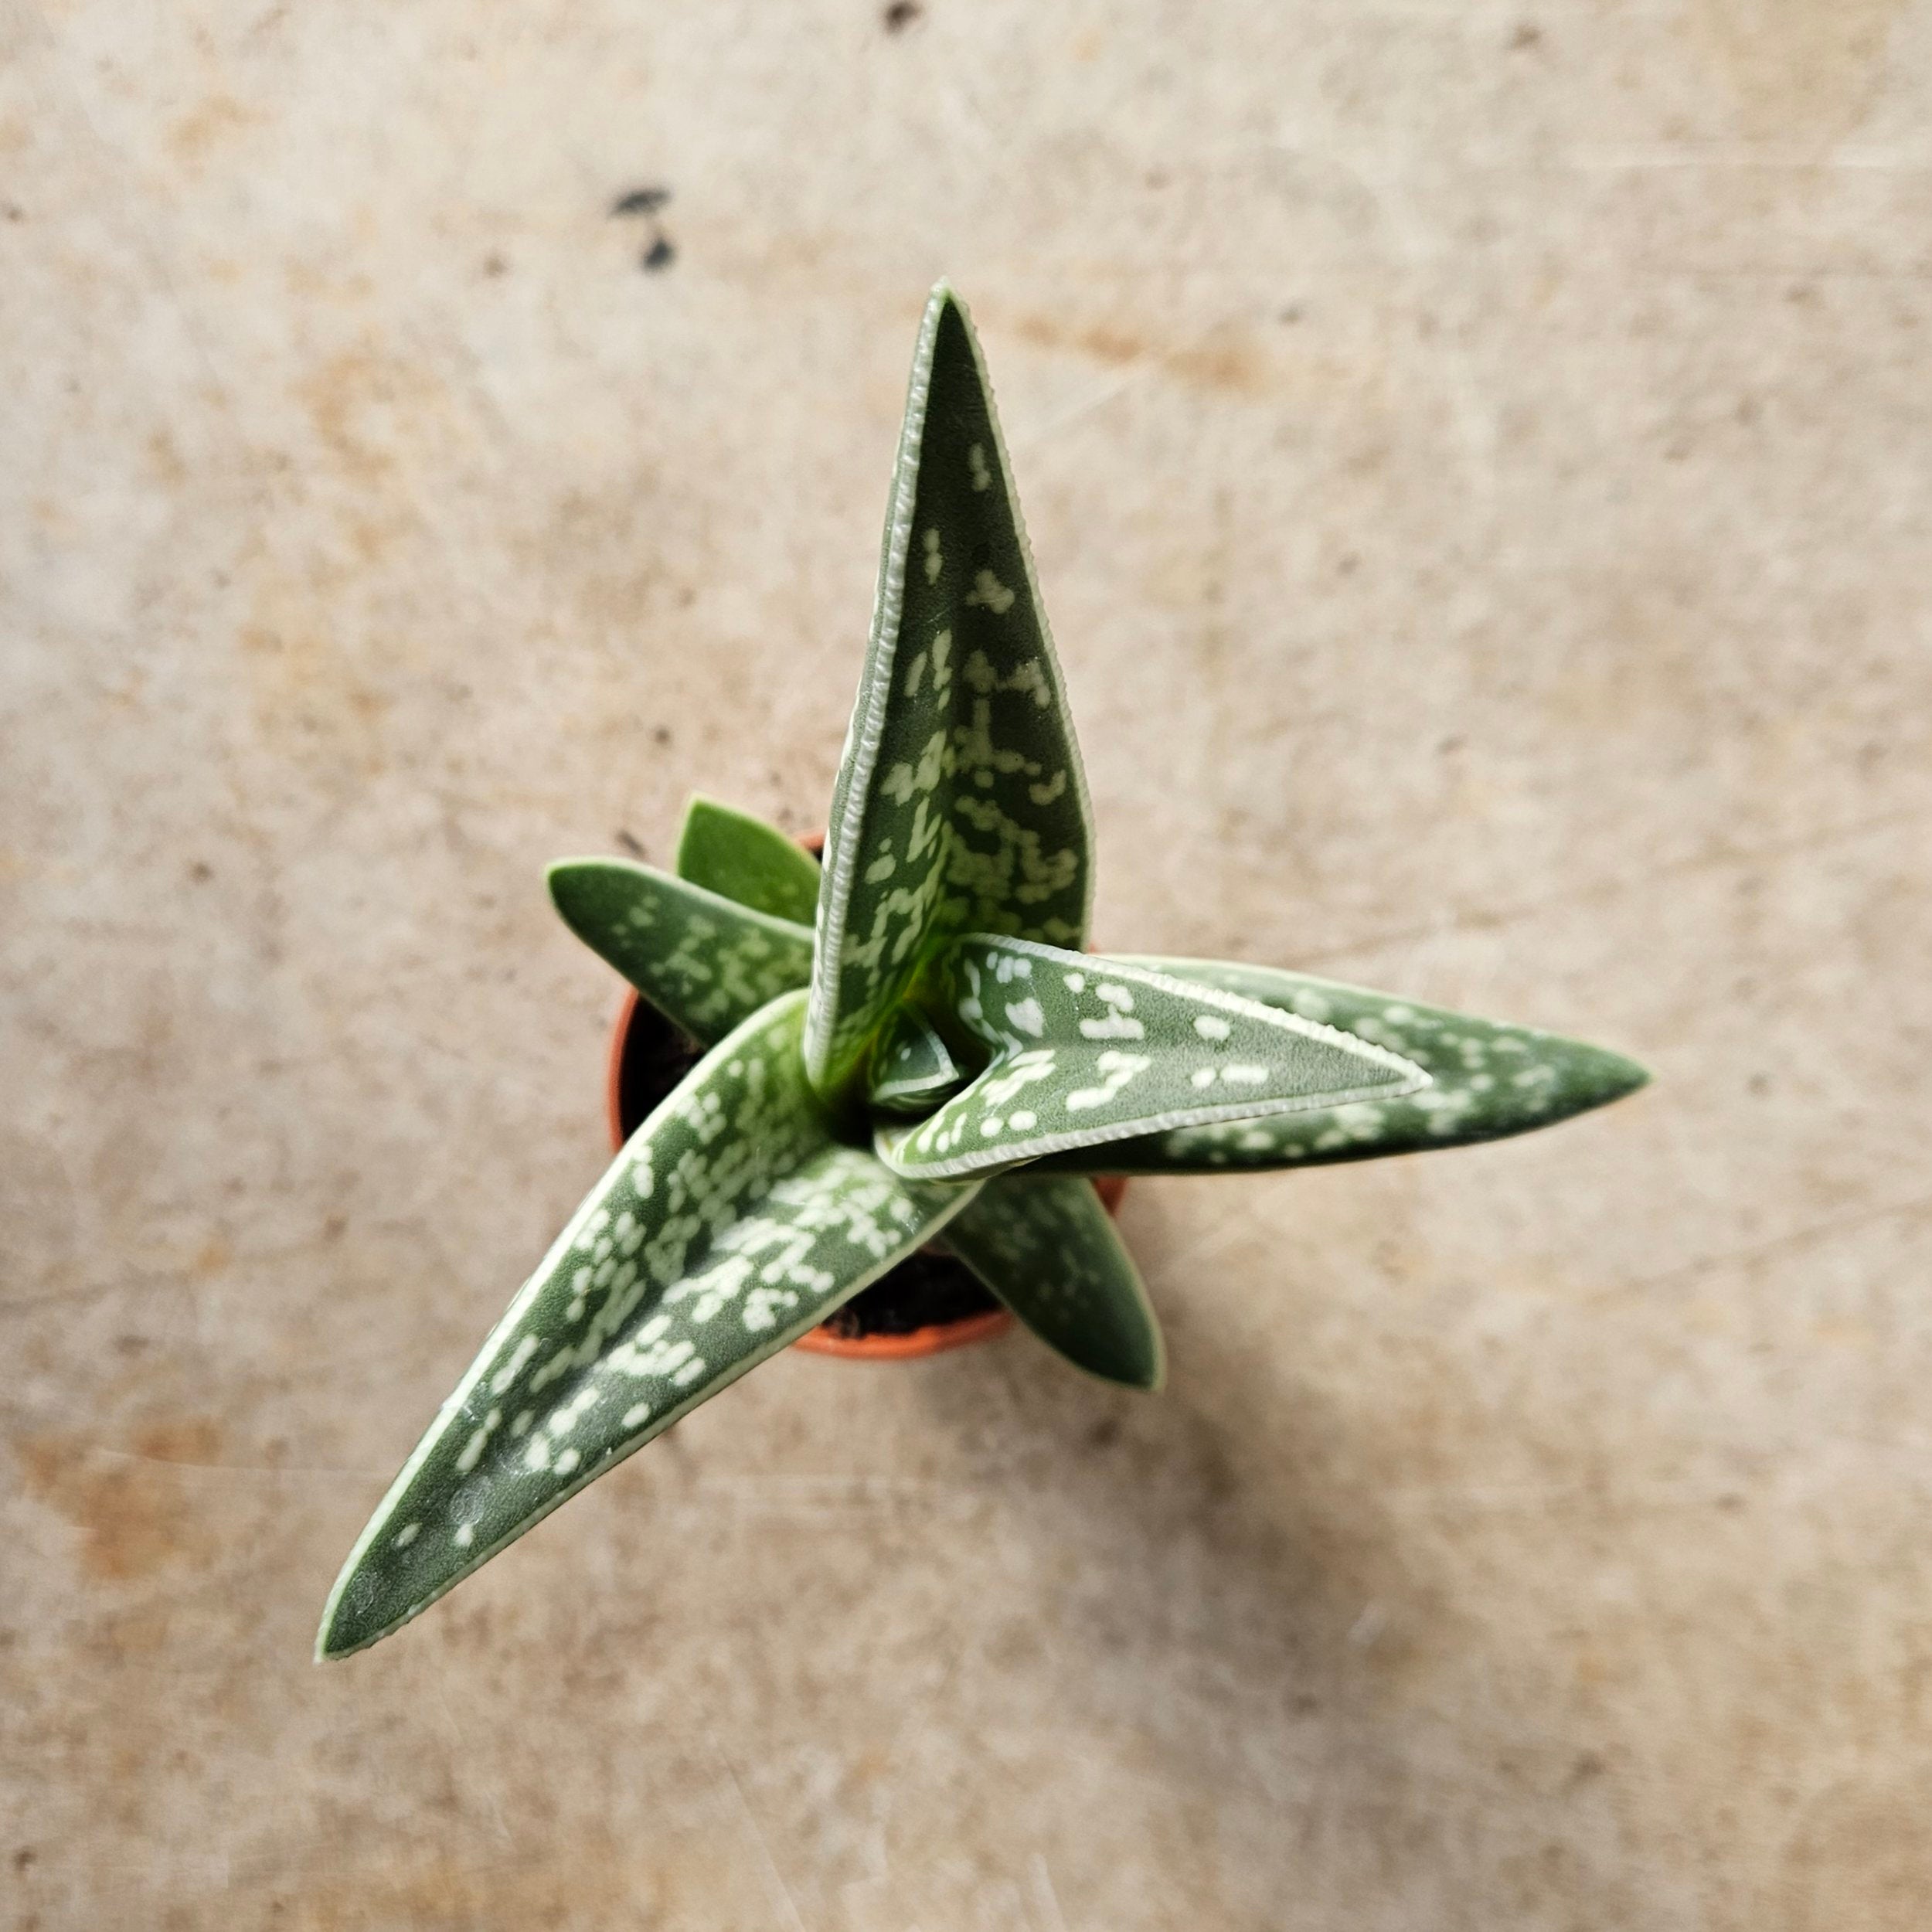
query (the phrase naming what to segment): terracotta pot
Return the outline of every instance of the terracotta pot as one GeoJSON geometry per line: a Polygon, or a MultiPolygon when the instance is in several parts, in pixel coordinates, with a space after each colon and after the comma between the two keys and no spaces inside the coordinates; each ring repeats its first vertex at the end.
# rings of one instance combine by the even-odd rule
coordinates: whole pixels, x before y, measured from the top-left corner
{"type": "MultiPolygon", "coordinates": [[[[1006,1310],[995,1307],[905,1332],[849,1336],[830,1333],[822,1326],[808,1332],[791,1345],[808,1352],[876,1361],[907,1360],[993,1338],[1012,1327],[1014,1318],[1006,1310]]],[[[621,1148],[643,1115],[631,1118],[638,1104],[634,1097],[627,1102],[626,1075],[635,1027],[646,1025],[668,1029],[668,1024],[632,989],[628,989],[614,1025],[606,1075],[606,1117],[614,1151],[621,1148]]],[[[1128,1182],[1125,1176],[1098,1176],[1093,1184],[1110,1214],[1116,1213],[1128,1182]]],[[[823,845],[822,833],[800,839],[816,857],[823,845]]]]}

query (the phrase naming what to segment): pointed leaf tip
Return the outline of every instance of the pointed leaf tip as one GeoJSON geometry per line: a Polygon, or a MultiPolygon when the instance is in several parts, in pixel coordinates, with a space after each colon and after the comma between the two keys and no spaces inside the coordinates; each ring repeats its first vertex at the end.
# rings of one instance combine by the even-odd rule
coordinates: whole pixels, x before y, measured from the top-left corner
{"type": "Polygon", "coordinates": [[[1024,1171],[996,1176],[947,1226],[944,1242],[1036,1335],[1083,1371],[1114,1384],[1152,1393],[1165,1384],[1165,1352],[1159,1325],[1131,1256],[1090,1182],[1078,1176],[1035,1176],[1024,1171]]]}
{"type": "Polygon", "coordinates": [[[811,971],[812,934],[803,925],[750,909],[717,893],[636,862],[607,858],[559,860],[547,869],[553,901],[567,926],[682,1029],[704,1044],[713,1043],[779,995],[806,985],[811,971]]]}
{"type": "Polygon", "coordinates": [[[1651,1083],[1654,1077],[1651,1070],[1641,1064],[1611,1049],[1588,1046],[1583,1049],[1594,1057],[1599,1068],[1597,1097],[1590,1104],[1604,1105],[1639,1090],[1651,1083]]]}
{"type": "Polygon", "coordinates": [[[972,1198],[972,1189],[906,1186],[868,1154],[836,1140],[806,1081],[798,1052],[803,992],[773,1002],[709,1054],[638,1131],[531,1277],[426,1434],[356,1543],[325,1609],[317,1655],[336,1658],[365,1648],[406,1623],[580,1488],[806,1329],[929,1238],[972,1198]]]}
{"type": "Polygon", "coordinates": [[[1086,782],[1037,587],[986,372],[964,306],[943,283],[927,307],[912,371],[868,650],[830,813],[805,1054],[811,1078],[830,1097],[848,1090],[876,1033],[940,943],[968,931],[1006,933],[1074,947],[1084,945],[1092,896],[1092,833],[1086,782]]]}
{"type": "Polygon", "coordinates": [[[1199,1124],[1050,1157],[1046,1165],[1061,1171],[1142,1173],[1253,1171],[1358,1160],[1496,1139],[1553,1124],[1621,1098],[1648,1083],[1648,1072],[1623,1054],[1533,1029],[1496,1022],[1392,995],[1277,968],[1228,962],[1132,955],[1132,963],[1191,983],[1213,987],[1340,1029],[1412,1060],[1430,1077],[1420,1091],[1270,1119],[1199,1124]]]}
{"type": "Polygon", "coordinates": [[[821,879],[818,862],[804,847],[775,828],[747,814],[700,794],[692,797],[687,807],[674,863],[679,877],[759,912],[809,927],[814,921],[821,879]]]}

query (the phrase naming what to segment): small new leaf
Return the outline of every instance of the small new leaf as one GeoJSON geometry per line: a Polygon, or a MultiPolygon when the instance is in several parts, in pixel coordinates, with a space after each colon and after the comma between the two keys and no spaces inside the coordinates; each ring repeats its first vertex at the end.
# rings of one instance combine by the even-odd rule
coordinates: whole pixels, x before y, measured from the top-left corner
{"type": "Polygon", "coordinates": [[[869,1105],[887,1114],[917,1115],[927,1112],[965,1083],[966,1077],[937,1032],[917,1009],[906,1002],[896,1009],[876,1039],[866,1096],[869,1105]]]}
{"type": "Polygon", "coordinates": [[[317,1655],[340,1656],[370,1645],[417,1614],[588,1482],[817,1322],[931,1236],[971,1199],[971,1189],[906,1186],[866,1153],[834,1139],[799,1056],[804,995],[799,991],[760,1011],[711,1052],[634,1134],[522,1289],[408,1461],[352,1553],[325,1607],[317,1655]]]}
{"type": "Polygon", "coordinates": [[[763,821],[700,795],[688,804],[674,866],[678,876],[753,910],[808,927],[814,923],[820,882],[819,864],[795,842],[763,821]]]}
{"type": "Polygon", "coordinates": [[[1019,1172],[996,1176],[947,1226],[944,1242],[1032,1332],[1074,1365],[1104,1379],[1147,1391],[1159,1388],[1165,1376],[1165,1351],[1158,1324],[1134,1263],[1090,1182],[1075,1176],[1040,1176],[1019,1172]]]}
{"type": "Polygon", "coordinates": [[[943,284],[928,304],[916,355],[884,543],[872,631],[832,806],[818,916],[818,955],[806,1034],[806,1064],[821,1092],[841,1094],[855,1077],[872,1036],[943,939],[973,930],[1009,934],[1077,947],[1084,944],[1091,896],[1091,835],[1085,781],[978,347],[964,308],[943,284]]]}
{"type": "Polygon", "coordinates": [[[747,908],[731,900],[640,863],[620,859],[584,859],[559,861],[548,869],[548,883],[554,903],[567,926],[679,1026],[702,1044],[716,1041],[781,994],[805,986],[810,979],[813,941],[808,928],[747,908]]]}
{"type": "Polygon", "coordinates": [[[1606,1049],[1529,1028],[1500,1024],[1396,996],[1280,969],[1223,962],[1131,955],[1131,963],[1174,978],[1223,989],[1374,1043],[1423,1067],[1431,1083],[1410,1094],[1364,1099],[1267,1119],[1188,1126],[1050,1157],[1046,1165],[1062,1171],[1156,1174],[1256,1170],[1349,1161],[1481,1141],[1542,1128],[1617,1099],[1645,1085],[1649,1076],[1638,1063],[1606,1049]]]}
{"type": "Polygon", "coordinates": [[[971,1085],[915,1125],[879,1129],[875,1143],[886,1162],[903,1177],[928,1180],[988,1173],[1060,1151],[1190,1125],[1389,1098],[1426,1088],[1428,1075],[1394,1051],[1216,988],[1191,985],[1138,967],[1020,940],[976,934],[951,946],[937,964],[934,984],[947,1011],[993,1055],[971,1085]]]}

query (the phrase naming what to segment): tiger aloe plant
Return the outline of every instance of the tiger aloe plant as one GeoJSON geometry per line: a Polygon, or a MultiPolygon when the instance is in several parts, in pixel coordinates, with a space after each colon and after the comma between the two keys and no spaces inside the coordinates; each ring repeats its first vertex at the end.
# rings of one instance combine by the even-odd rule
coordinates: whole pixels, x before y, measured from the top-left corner
{"type": "Polygon", "coordinates": [[[937,1237],[1042,1341],[1094,1376],[1148,1390],[1163,1379],[1163,1342],[1147,1294],[1090,1177],[1274,1169],[1472,1142],[1542,1126],[1631,1091],[1646,1077],[1625,1058],[1565,1039],[1268,967],[1087,951],[1094,869],[1088,794],[978,345],[963,306],[942,284],[920,327],[889,509],[872,624],[820,865],[775,829],[703,800],[690,808],[672,874],[618,858],[565,860],[550,869],[549,889],[566,923],[706,1052],[629,1138],[510,1305],[363,1531],[327,1603],[317,1654],[346,1655],[396,1630],[585,1485],[937,1237]]]}

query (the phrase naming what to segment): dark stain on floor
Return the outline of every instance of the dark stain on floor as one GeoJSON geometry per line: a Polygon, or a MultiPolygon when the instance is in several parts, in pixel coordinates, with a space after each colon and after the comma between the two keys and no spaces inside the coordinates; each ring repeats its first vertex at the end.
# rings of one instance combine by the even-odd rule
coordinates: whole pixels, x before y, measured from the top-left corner
{"type": "Polygon", "coordinates": [[[639,219],[647,223],[649,238],[640,256],[639,266],[648,273],[658,273],[668,267],[676,260],[676,247],[664,233],[658,217],[672,198],[672,190],[666,185],[653,184],[633,188],[618,195],[610,205],[609,215],[613,219],[639,219]]]}

